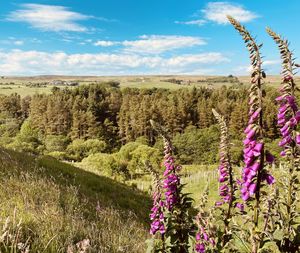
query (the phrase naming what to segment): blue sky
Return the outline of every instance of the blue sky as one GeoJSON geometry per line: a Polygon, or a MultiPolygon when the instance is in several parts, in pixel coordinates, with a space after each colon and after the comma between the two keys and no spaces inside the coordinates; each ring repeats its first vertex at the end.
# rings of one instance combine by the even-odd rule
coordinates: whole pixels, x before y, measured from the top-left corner
{"type": "Polygon", "coordinates": [[[265,27],[269,26],[290,40],[296,57],[300,54],[299,34],[297,25],[300,8],[300,0],[290,0],[284,3],[280,0],[222,1],[180,0],[88,0],[82,1],[76,0],[14,0],[12,1],[0,1],[0,75],[38,75],[49,74],[72,75],[116,75],[161,74],[226,75],[230,74],[239,75],[246,75],[249,68],[248,54],[239,36],[226,21],[225,14],[230,14],[243,23],[257,37],[258,41],[265,43],[261,53],[265,56],[265,63],[264,67],[269,74],[279,74],[280,68],[280,60],[276,47],[273,42],[264,32],[265,27]]]}

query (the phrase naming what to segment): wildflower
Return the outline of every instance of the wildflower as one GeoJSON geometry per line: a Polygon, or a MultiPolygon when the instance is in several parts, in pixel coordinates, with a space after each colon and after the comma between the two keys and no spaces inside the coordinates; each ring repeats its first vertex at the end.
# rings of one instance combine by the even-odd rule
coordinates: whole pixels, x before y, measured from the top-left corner
{"type": "MultiPolygon", "coordinates": [[[[225,120],[217,111],[213,110],[212,110],[214,115],[218,122],[220,126],[221,131],[220,152],[220,164],[218,169],[219,171],[219,181],[221,184],[219,188],[219,194],[221,197],[221,201],[216,202],[215,204],[216,206],[220,206],[224,203],[230,203],[230,207],[231,209],[231,205],[234,198],[234,184],[233,180],[232,169],[230,161],[229,150],[228,129],[225,120]]],[[[249,129],[244,130],[247,131],[251,131],[250,127],[249,129]]]]}
{"type": "Polygon", "coordinates": [[[176,203],[177,203],[179,199],[178,192],[178,188],[180,185],[180,179],[177,173],[181,168],[182,167],[176,165],[174,157],[172,155],[172,148],[170,142],[165,139],[164,155],[164,164],[165,168],[163,186],[165,189],[165,196],[166,200],[165,203],[168,210],[171,210],[176,203]]]}
{"type": "MultiPolygon", "coordinates": [[[[292,84],[289,82],[293,82],[293,79],[289,78],[289,79],[284,78],[282,82],[290,85],[284,85],[285,88],[282,88],[281,91],[282,95],[276,99],[280,102],[279,112],[277,116],[279,126],[281,126],[280,130],[282,137],[281,142],[280,140],[279,145],[285,150],[287,150],[296,145],[300,145],[300,136],[295,130],[300,120],[300,112],[296,103],[295,98],[291,93],[291,88],[292,84]]],[[[283,151],[280,155],[284,156],[287,154],[283,151]]]]}
{"type": "Polygon", "coordinates": [[[209,236],[209,235],[206,231],[204,227],[201,226],[197,234],[196,235],[196,240],[195,251],[200,253],[205,252],[206,248],[206,244],[214,247],[215,245],[215,240],[209,236]]]}
{"type": "Polygon", "coordinates": [[[158,231],[162,236],[165,232],[164,219],[164,210],[165,204],[163,200],[162,201],[161,185],[161,181],[158,175],[158,174],[153,168],[149,162],[150,161],[146,161],[145,164],[146,169],[152,174],[153,180],[154,190],[152,196],[153,202],[153,206],[150,213],[151,226],[150,229],[150,234],[155,235],[158,231]]]}

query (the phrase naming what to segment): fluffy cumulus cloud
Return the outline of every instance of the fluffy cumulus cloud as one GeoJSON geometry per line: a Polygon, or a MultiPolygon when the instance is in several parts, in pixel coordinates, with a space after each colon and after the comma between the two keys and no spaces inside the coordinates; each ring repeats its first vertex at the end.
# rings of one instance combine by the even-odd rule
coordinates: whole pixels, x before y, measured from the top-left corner
{"type": "Polygon", "coordinates": [[[48,5],[38,4],[23,4],[20,9],[11,12],[7,17],[7,21],[22,22],[27,23],[33,27],[41,30],[48,31],[53,31],[58,32],[62,31],[79,32],[85,32],[89,29],[78,22],[92,18],[93,17],[76,12],[74,12],[63,6],[48,5]]]}
{"type": "Polygon", "coordinates": [[[188,36],[166,35],[143,35],[137,40],[129,41],[125,41],[121,44],[127,48],[124,49],[128,52],[142,53],[153,54],[159,54],[167,51],[194,46],[198,45],[205,45],[206,43],[204,39],[198,37],[188,36]]]}
{"type": "Polygon", "coordinates": [[[113,46],[120,43],[112,41],[98,40],[100,41],[96,41],[94,44],[95,46],[108,47],[113,46]]]}
{"type": "Polygon", "coordinates": [[[92,54],[67,54],[63,52],[56,52],[52,53],[37,51],[31,51],[13,50],[9,52],[0,52],[0,63],[1,75],[33,75],[48,74],[81,75],[106,75],[129,74],[135,74],[144,73],[153,74],[170,73],[175,74],[186,73],[202,67],[202,72],[198,74],[204,73],[207,70],[205,69],[220,63],[230,61],[225,56],[218,52],[214,52],[190,55],[184,55],[166,58],[159,56],[143,56],[136,54],[128,53],[112,54],[108,53],[92,54]]]}
{"type": "Polygon", "coordinates": [[[236,19],[241,22],[248,22],[258,17],[258,15],[246,9],[241,5],[233,3],[227,2],[208,2],[204,9],[203,9],[199,11],[201,14],[201,18],[187,21],[175,21],[176,24],[191,25],[201,26],[205,24],[210,21],[210,22],[214,22],[218,24],[228,24],[227,15],[231,15],[232,16],[236,19]]]}
{"type": "Polygon", "coordinates": [[[227,24],[228,22],[227,17],[225,16],[229,15],[233,16],[236,19],[242,22],[248,22],[258,17],[256,14],[246,9],[242,6],[240,5],[227,2],[209,2],[205,8],[201,11],[204,15],[204,18],[210,21],[211,21],[215,22],[219,24],[227,24]]]}
{"type": "Polygon", "coordinates": [[[114,41],[99,40],[93,43],[96,46],[104,47],[108,47],[117,45],[121,46],[123,51],[126,52],[146,54],[160,54],[165,52],[194,46],[198,46],[205,45],[206,41],[199,37],[188,36],[170,35],[142,35],[136,40],[114,41]]]}

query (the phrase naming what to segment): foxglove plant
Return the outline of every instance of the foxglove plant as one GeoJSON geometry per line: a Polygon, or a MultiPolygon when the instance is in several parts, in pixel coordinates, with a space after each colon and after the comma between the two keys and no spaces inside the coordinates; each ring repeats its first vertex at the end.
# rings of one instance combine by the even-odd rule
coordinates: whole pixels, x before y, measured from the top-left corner
{"type": "Polygon", "coordinates": [[[289,49],[289,42],[274,32],[270,28],[266,28],[267,32],[273,39],[278,46],[281,55],[282,63],[282,72],[281,70],[282,79],[280,91],[281,95],[275,99],[279,103],[278,116],[278,123],[282,137],[282,138],[279,144],[283,149],[281,155],[286,158],[287,164],[282,168],[288,168],[287,175],[285,182],[282,180],[283,185],[286,192],[286,197],[283,204],[286,208],[284,227],[285,240],[281,246],[287,248],[292,252],[292,248],[299,247],[300,243],[295,241],[295,236],[296,232],[293,225],[298,224],[297,219],[297,212],[296,208],[299,203],[299,199],[297,195],[299,188],[299,183],[298,172],[300,169],[300,152],[299,148],[300,144],[300,135],[297,129],[300,119],[300,111],[297,104],[295,95],[296,85],[294,79],[294,72],[297,66],[294,61],[292,52],[289,49]]]}
{"type": "Polygon", "coordinates": [[[236,207],[243,211],[245,206],[241,203],[236,202],[235,192],[236,188],[233,176],[233,171],[230,160],[229,147],[229,139],[228,128],[224,117],[219,114],[216,110],[212,109],[213,114],[215,117],[220,127],[221,136],[220,141],[220,154],[219,177],[219,181],[220,185],[219,190],[219,194],[221,198],[221,201],[216,202],[216,206],[223,206],[224,203],[227,203],[227,210],[222,209],[222,218],[224,222],[224,233],[222,242],[224,246],[230,238],[231,230],[230,232],[229,226],[230,220],[232,220],[233,211],[233,207],[236,207]]]}
{"type": "Polygon", "coordinates": [[[205,209],[205,207],[208,201],[208,192],[209,194],[208,188],[207,188],[201,198],[200,201],[199,211],[195,219],[195,221],[197,228],[195,239],[195,246],[194,248],[195,252],[199,253],[210,252],[215,252],[216,248],[216,231],[217,229],[215,225],[214,215],[213,213],[214,209],[210,209],[209,213],[205,209]]]}
{"type": "MultiPolygon", "coordinates": [[[[267,171],[265,167],[265,157],[266,153],[264,147],[263,125],[262,96],[262,86],[265,75],[264,71],[262,69],[262,61],[260,51],[262,44],[258,45],[256,41],[246,29],[246,28],[233,18],[229,16],[227,17],[230,22],[243,38],[250,53],[250,58],[252,67],[251,82],[251,86],[249,92],[249,118],[248,125],[245,130],[246,137],[243,142],[244,144],[244,158],[245,166],[242,173],[241,189],[242,199],[246,202],[250,202],[255,201],[254,206],[250,206],[253,210],[253,219],[252,221],[254,226],[252,232],[252,252],[255,253],[260,249],[261,237],[258,232],[258,228],[260,208],[261,188],[264,180],[269,184],[274,183],[274,179],[267,171]]],[[[266,162],[271,162],[272,156],[268,155],[266,162]]]]}
{"type": "Polygon", "coordinates": [[[229,152],[228,129],[224,117],[221,116],[216,110],[212,109],[213,114],[218,122],[218,123],[220,127],[221,134],[220,147],[220,156],[219,175],[219,179],[220,185],[219,190],[219,194],[221,197],[221,201],[217,202],[216,205],[219,206],[225,203],[229,204],[228,216],[230,216],[230,210],[232,206],[232,204],[234,200],[234,193],[235,189],[234,186],[232,166],[231,167],[229,152]]]}
{"type": "MultiPolygon", "coordinates": [[[[170,242],[166,245],[165,252],[188,252],[189,248],[189,239],[193,231],[192,217],[190,215],[193,199],[188,196],[190,194],[183,194],[183,185],[181,184],[179,172],[182,168],[175,163],[175,159],[173,155],[173,149],[172,144],[167,136],[166,131],[157,123],[151,120],[152,127],[162,136],[164,143],[164,163],[165,170],[163,176],[163,187],[164,196],[163,201],[165,209],[163,215],[155,213],[153,217],[164,220],[164,227],[162,231],[166,242],[170,242]]],[[[157,225],[160,224],[156,221],[154,227],[156,231],[157,225]]],[[[155,207],[153,211],[157,211],[155,207]]]]}
{"type": "Polygon", "coordinates": [[[162,189],[161,182],[160,178],[158,174],[153,168],[149,161],[145,161],[145,166],[147,171],[149,171],[152,176],[153,180],[152,184],[154,187],[152,195],[153,202],[153,206],[151,210],[150,217],[151,222],[150,235],[154,235],[158,232],[162,235],[162,240],[165,232],[164,219],[164,212],[165,204],[162,198],[162,189]]]}

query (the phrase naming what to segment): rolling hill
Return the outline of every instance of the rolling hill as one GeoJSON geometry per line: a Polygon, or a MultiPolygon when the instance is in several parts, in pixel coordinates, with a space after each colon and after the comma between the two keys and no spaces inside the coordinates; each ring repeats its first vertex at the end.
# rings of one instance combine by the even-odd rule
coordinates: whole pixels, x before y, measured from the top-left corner
{"type": "Polygon", "coordinates": [[[148,235],[147,227],[148,213],[150,206],[150,199],[138,191],[107,178],[96,175],[57,161],[49,157],[36,157],[0,148],[0,196],[1,200],[0,209],[0,230],[2,226],[0,234],[0,252],[102,252],[144,252],[144,242],[148,235]]]}

